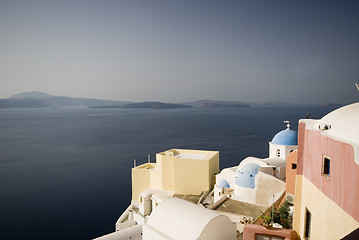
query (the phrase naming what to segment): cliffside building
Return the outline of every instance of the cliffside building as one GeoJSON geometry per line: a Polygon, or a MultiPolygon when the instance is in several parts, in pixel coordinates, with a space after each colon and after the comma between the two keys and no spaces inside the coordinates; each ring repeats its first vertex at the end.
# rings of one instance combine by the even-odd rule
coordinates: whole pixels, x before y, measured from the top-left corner
{"type": "Polygon", "coordinates": [[[355,230],[359,228],[359,189],[357,185],[359,182],[359,103],[355,103],[338,109],[330,113],[319,120],[304,119],[299,121],[299,137],[297,167],[294,208],[294,228],[302,239],[341,239],[355,230]]]}
{"type": "Polygon", "coordinates": [[[177,149],[173,149],[156,154],[156,163],[148,163],[132,168],[132,200],[138,200],[140,194],[143,190],[151,188],[154,189],[169,191],[175,194],[199,195],[203,192],[212,188],[215,182],[215,176],[219,171],[219,151],[213,151],[191,150],[177,149]]]}
{"type": "Polygon", "coordinates": [[[288,124],[286,129],[277,133],[269,144],[269,157],[264,159],[253,157],[248,157],[241,161],[239,165],[229,168],[223,169],[220,173],[216,175],[216,184],[214,188],[214,200],[217,201],[226,195],[230,197],[231,199],[261,206],[268,207],[285,193],[286,169],[286,158],[292,152],[297,149],[297,133],[293,130],[290,129],[290,125],[288,124]]]}

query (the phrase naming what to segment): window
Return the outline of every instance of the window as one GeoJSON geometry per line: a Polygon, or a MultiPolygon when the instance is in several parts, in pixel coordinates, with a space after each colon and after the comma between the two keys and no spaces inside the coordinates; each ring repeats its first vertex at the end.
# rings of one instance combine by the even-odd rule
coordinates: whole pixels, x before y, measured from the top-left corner
{"type": "Polygon", "coordinates": [[[297,168],[297,164],[296,163],[292,163],[292,169],[296,169],[297,168]]]}
{"type": "Polygon", "coordinates": [[[306,239],[310,239],[311,225],[311,215],[310,211],[306,208],[305,217],[305,223],[304,238],[306,239]]]}
{"type": "Polygon", "coordinates": [[[280,157],[280,149],[277,149],[276,153],[277,157],[280,157]]]}
{"type": "Polygon", "coordinates": [[[330,158],[326,156],[323,155],[323,169],[322,174],[325,176],[329,177],[330,175],[330,158]]]}

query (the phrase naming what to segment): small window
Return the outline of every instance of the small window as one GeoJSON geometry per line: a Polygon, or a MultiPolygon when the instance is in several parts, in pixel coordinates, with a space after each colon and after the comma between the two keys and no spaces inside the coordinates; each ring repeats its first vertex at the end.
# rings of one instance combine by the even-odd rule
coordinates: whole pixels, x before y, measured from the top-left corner
{"type": "Polygon", "coordinates": [[[292,163],[292,169],[297,169],[297,164],[296,163],[292,163]]]}
{"type": "Polygon", "coordinates": [[[310,239],[311,225],[311,217],[312,215],[308,209],[306,207],[305,220],[305,230],[304,235],[305,239],[310,239]]]}
{"type": "Polygon", "coordinates": [[[141,204],[143,200],[141,196],[140,198],[140,202],[141,204]]]}
{"type": "Polygon", "coordinates": [[[326,156],[323,156],[323,175],[329,177],[330,175],[330,158],[326,156]]]}
{"type": "Polygon", "coordinates": [[[277,149],[276,153],[277,157],[280,157],[280,149],[277,149]]]}

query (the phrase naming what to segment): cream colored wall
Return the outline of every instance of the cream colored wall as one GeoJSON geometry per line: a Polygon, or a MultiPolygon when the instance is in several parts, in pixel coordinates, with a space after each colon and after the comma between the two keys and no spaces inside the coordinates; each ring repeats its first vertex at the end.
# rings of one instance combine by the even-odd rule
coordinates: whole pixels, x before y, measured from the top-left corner
{"type": "Polygon", "coordinates": [[[300,231],[300,224],[304,224],[300,222],[301,216],[302,214],[303,216],[301,204],[302,204],[302,175],[296,175],[296,180],[295,178],[296,183],[295,188],[295,194],[298,194],[294,201],[294,205],[293,222],[293,228],[299,235],[300,231]]]}
{"type": "Polygon", "coordinates": [[[158,157],[162,167],[161,172],[162,178],[161,185],[161,189],[170,191],[174,191],[174,160],[175,158],[176,157],[157,154],[156,157],[157,160],[157,156],[158,157]]]}
{"type": "Polygon", "coordinates": [[[312,213],[311,224],[311,230],[310,239],[340,239],[359,227],[359,223],[355,220],[330,199],[326,196],[307,179],[302,175],[297,175],[296,180],[296,186],[294,212],[294,218],[293,227],[302,239],[304,239],[305,217],[305,207],[312,213]]]}
{"type": "Polygon", "coordinates": [[[137,200],[140,193],[147,188],[151,188],[165,190],[180,194],[200,194],[201,192],[212,188],[215,182],[215,174],[219,172],[219,152],[209,151],[172,149],[168,151],[156,154],[156,163],[146,164],[136,167],[132,169],[132,199],[137,200]],[[186,159],[177,157],[173,155],[181,153],[192,155],[206,155],[205,159],[186,159]],[[146,168],[150,165],[149,169],[146,168]]]}
{"type": "MultiPolygon", "coordinates": [[[[203,159],[199,160],[197,159],[193,159],[175,158],[174,163],[174,185],[175,193],[184,194],[201,194],[203,191],[211,189],[214,185],[215,181],[215,174],[219,172],[219,154],[217,151],[216,154],[210,158],[203,159]]],[[[197,151],[193,151],[194,153],[197,151]]]]}
{"type": "Polygon", "coordinates": [[[209,171],[209,162],[204,160],[200,160],[186,159],[182,158],[180,159],[175,159],[174,164],[174,192],[180,194],[192,194],[196,195],[201,194],[201,192],[209,189],[209,183],[208,179],[209,171]]]}
{"type": "Polygon", "coordinates": [[[220,172],[219,169],[219,153],[217,153],[214,157],[209,160],[209,177],[208,175],[209,184],[210,188],[214,187],[215,182],[216,183],[215,179],[217,174],[220,172]]]}
{"type": "Polygon", "coordinates": [[[141,165],[141,166],[133,168],[132,169],[132,200],[138,200],[138,198],[141,192],[145,189],[150,188],[150,172],[151,170],[143,166],[145,165],[141,165]]]}
{"type": "Polygon", "coordinates": [[[151,188],[158,189],[162,189],[162,166],[160,164],[156,164],[157,166],[156,168],[151,170],[150,173],[150,184],[151,188]]]}

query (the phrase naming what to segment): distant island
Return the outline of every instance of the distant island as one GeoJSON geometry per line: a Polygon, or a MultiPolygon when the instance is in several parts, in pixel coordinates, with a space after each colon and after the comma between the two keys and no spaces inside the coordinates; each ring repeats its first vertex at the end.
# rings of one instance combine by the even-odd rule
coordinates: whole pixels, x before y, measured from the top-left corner
{"type": "Polygon", "coordinates": [[[274,102],[247,102],[229,101],[209,100],[197,100],[199,101],[189,102],[182,103],[184,104],[197,107],[215,107],[219,108],[238,107],[243,107],[260,106],[264,106],[283,105],[288,105],[288,103],[284,102],[278,102],[280,101],[274,102]]]}
{"type": "Polygon", "coordinates": [[[132,103],[123,105],[105,106],[101,106],[89,107],[92,108],[146,108],[159,109],[178,108],[185,108],[192,107],[192,106],[180,104],[176,104],[159,102],[143,102],[139,103],[132,103]]]}
{"type": "Polygon", "coordinates": [[[229,103],[213,102],[204,102],[199,106],[204,107],[221,107],[219,108],[228,107],[251,107],[247,104],[235,103],[229,103]]]}
{"type": "Polygon", "coordinates": [[[50,108],[73,107],[105,108],[145,108],[158,109],[181,108],[197,107],[220,108],[237,108],[257,106],[267,106],[286,105],[289,103],[281,102],[243,102],[229,101],[207,100],[200,100],[192,102],[174,103],[152,102],[142,102],[136,103],[128,101],[115,101],[98,99],[82,98],[75,98],[64,96],[54,96],[46,93],[35,91],[27,92],[16,94],[6,99],[0,99],[0,108],[50,108]]]}
{"type": "Polygon", "coordinates": [[[0,108],[38,108],[49,107],[53,108],[62,107],[81,107],[98,106],[123,105],[131,102],[126,101],[115,101],[95,99],[83,98],[75,98],[63,96],[54,96],[46,93],[34,91],[32,92],[26,92],[14,95],[9,98],[5,99],[0,99],[0,108]]]}
{"type": "Polygon", "coordinates": [[[31,98],[25,98],[23,99],[0,99],[0,108],[41,108],[48,107],[50,106],[43,101],[31,98]]]}

